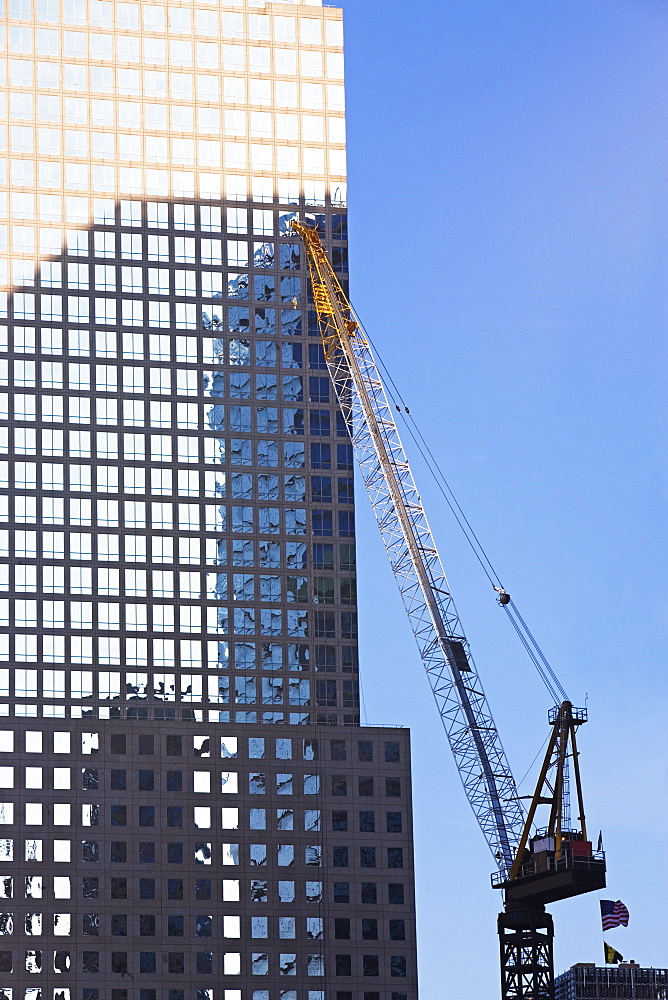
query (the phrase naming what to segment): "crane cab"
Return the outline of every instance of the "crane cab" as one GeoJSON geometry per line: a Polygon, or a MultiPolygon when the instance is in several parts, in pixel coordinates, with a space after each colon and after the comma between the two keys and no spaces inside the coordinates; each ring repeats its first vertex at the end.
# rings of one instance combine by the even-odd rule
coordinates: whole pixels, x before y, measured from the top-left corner
{"type": "Polygon", "coordinates": [[[593,850],[591,841],[587,838],[576,736],[576,729],[588,720],[586,709],[574,708],[569,701],[564,702],[550,710],[548,718],[552,731],[544,761],[524,826],[519,849],[509,872],[492,879],[493,885],[504,890],[506,904],[520,903],[541,906],[551,902],[604,888],[606,867],[604,852],[593,850]],[[570,828],[569,762],[573,772],[580,829],[570,828]],[[547,827],[531,833],[537,808],[544,805],[551,808],[547,827]]]}
{"type": "Polygon", "coordinates": [[[560,852],[557,848],[555,837],[549,836],[547,831],[541,831],[531,839],[515,877],[511,880],[501,877],[493,878],[494,887],[503,889],[506,902],[529,902],[543,905],[563,899],[604,888],[606,884],[606,867],[604,851],[593,851],[592,842],[584,839],[579,831],[563,829],[560,852]]]}

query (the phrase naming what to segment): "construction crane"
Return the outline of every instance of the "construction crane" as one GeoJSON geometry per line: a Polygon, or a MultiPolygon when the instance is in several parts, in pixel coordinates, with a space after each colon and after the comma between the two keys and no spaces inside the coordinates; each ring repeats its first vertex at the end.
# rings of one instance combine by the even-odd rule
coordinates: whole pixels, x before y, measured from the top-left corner
{"type": "MultiPolygon", "coordinates": [[[[304,244],[325,358],[339,404],[345,417],[361,473],[465,792],[497,866],[491,885],[504,891],[504,910],[498,917],[502,1000],[554,1000],[553,923],[545,904],[605,887],[605,859],[602,851],[593,851],[587,836],[575,730],[587,719],[586,709],[575,709],[561,688],[549,718],[552,729],[538,782],[526,815],[463,630],[372,350],[330,263],[316,229],[295,219],[290,224],[304,244]],[[578,825],[573,828],[570,812],[571,769],[575,780],[578,825]],[[536,813],[540,806],[550,806],[546,827],[536,830],[536,813]]],[[[513,604],[504,588],[497,588],[499,604],[507,609],[513,604]]]]}

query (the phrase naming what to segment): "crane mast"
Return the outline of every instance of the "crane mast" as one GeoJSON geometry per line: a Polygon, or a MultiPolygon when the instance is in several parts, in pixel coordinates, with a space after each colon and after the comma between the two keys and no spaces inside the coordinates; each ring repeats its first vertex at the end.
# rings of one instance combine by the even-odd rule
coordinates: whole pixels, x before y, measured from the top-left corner
{"type": "Polygon", "coordinates": [[[374,357],[315,231],[293,219],[292,226],[305,243],[313,293],[325,355],[337,397],[346,418],[360,469],[457,767],[469,801],[502,876],[509,875],[525,823],[515,784],[462,627],[441,561],[410,468],[374,357]]]}
{"type": "MultiPolygon", "coordinates": [[[[549,720],[553,730],[535,793],[526,817],[470,651],[372,350],[329,261],[316,230],[294,219],[290,225],[304,243],[324,353],[339,404],[345,417],[361,473],[466,795],[498,867],[491,884],[504,890],[505,911],[498,918],[503,1000],[554,1000],[553,921],[544,904],[605,887],[605,858],[587,841],[575,728],[587,720],[586,710],[574,708],[567,699],[550,711],[549,720]],[[574,765],[580,829],[570,829],[568,809],[569,760],[574,765]],[[538,805],[551,805],[548,827],[532,834],[538,805]]],[[[500,604],[510,600],[504,590],[500,604]]]]}

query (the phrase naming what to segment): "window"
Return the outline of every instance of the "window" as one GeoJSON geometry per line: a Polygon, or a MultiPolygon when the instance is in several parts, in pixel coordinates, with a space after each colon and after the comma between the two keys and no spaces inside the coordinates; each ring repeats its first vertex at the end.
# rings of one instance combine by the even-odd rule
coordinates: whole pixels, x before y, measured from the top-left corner
{"type": "Polygon", "coordinates": [[[195,898],[198,900],[211,900],[212,896],[212,882],[208,879],[197,879],[195,885],[195,898]]]}
{"type": "Polygon", "coordinates": [[[167,827],[182,827],[183,823],[183,808],[179,806],[167,806],[167,827]]]}
{"type": "MultiPolygon", "coordinates": [[[[361,902],[364,904],[377,904],[377,883],[368,883],[362,882],[360,888],[361,902]]],[[[403,900],[403,894],[402,896],[402,902],[403,900]]],[[[391,898],[389,901],[392,902],[391,898]]]]}
{"type": "Polygon", "coordinates": [[[139,806],[139,826],[152,827],[155,825],[155,808],[152,806],[139,806]]]}
{"type": "Polygon", "coordinates": [[[359,826],[360,832],[375,832],[375,813],[371,811],[361,811],[359,814],[359,826]]]}
{"type": "MultiPolygon", "coordinates": [[[[140,973],[156,973],[156,952],[140,952],[139,961],[139,969],[140,973]]],[[[143,991],[142,989],[141,994],[147,993],[152,991],[143,991]]]]}
{"type": "Polygon", "coordinates": [[[332,814],[332,829],[334,832],[347,831],[348,827],[348,815],[346,811],[334,811],[332,814]]]}
{"type": "Polygon", "coordinates": [[[330,399],[330,379],[325,376],[309,376],[309,401],[315,403],[328,403],[330,399]]]}
{"type": "Polygon", "coordinates": [[[329,411],[323,410],[311,410],[309,415],[310,417],[310,431],[312,435],[326,436],[330,436],[330,415],[329,411]]]}
{"type": "Polygon", "coordinates": [[[147,878],[141,878],[139,881],[139,899],[155,899],[155,879],[147,878]]]}
{"type": "Polygon", "coordinates": [[[336,616],[334,612],[326,611],[316,611],[312,613],[314,627],[313,631],[314,637],[321,638],[332,639],[336,637],[336,616]]]}
{"type": "Polygon", "coordinates": [[[391,956],[390,964],[391,977],[406,977],[406,956],[391,956]]]}
{"type": "Polygon", "coordinates": [[[354,516],[352,511],[340,511],[338,513],[339,537],[350,537],[355,534],[354,525],[354,516]]]}
{"type": "Polygon", "coordinates": [[[405,921],[402,919],[391,919],[389,922],[389,934],[390,940],[405,940],[405,921]]]}
{"type": "Polygon", "coordinates": [[[388,833],[402,833],[402,812],[386,812],[386,828],[388,833]]]}
{"type": "Polygon", "coordinates": [[[333,867],[348,867],[349,861],[349,856],[348,847],[344,846],[337,847],[333,847],[333,867]]]}
{"type": "Polygon", "coordinates": [[[183,879],[168,879],[167,886],[168,891],[167,895],[169,900],[183,900],[183,879]]]}
{"type": "Polygon", "coordinates": [[[111,826],[127,826],[126,806],[116,805],[112,805],[110,808],[110,812],[111,826]]]}
{"type": "Polygon", "coordinates": [[[337,707],[337,684],[336,680],[316,680],[316,705],[321,706],[337,707]]]}
{"type": "Polygon", "coordinates": [[[392,904],[403,905],[404,903],[404,886],[400,883],[388,883],[388,903],[392,904]]]}
{"type": "Polygon", "coordinates": [[[127,962],[127,953],[119,952],[111,952],[111,969],[112,973],[127,973],[128,969],[127,962]]]}
{"type": "Polygon", "coordinates": [[[350,900],[349,882],[334,882],[333,891],[333,901],[336,903],[348,903],[350,900]]]}
{"type": "Polygon", "coordinates": [[[385,778],[385,793],[387,797],[401,797],[401,784],[399,779],[391,778],[385,778]]]}
{"type": "Polygon", "coordinates": [[[343,796],[347,795],[347,780],[345,776],[337,775],[333,775],[331,778],[331,794],[334,796],[343,796]]]}
{"type": "Polygon", "coordinates": [[[351,961],[351,955],[335,955],[335,976],[352,976],[351,961]]]}
{"type": "Polygon", "coordinates": [[[403,848],[387,848],[387,868],[403,868],[403,848]]]}
{"type": "Polygon", "coordinates": [[[82,973],[99,973],[99,952],[87,951],[82,952],[82,973]]]}
{"type": "Polygon", "coordinates": [[[110,885],[112,899],[127,899],[127,878],[111,878],[110,885]]]}
{"type": "Polygon", "coordinates": [[[167,844],[167,862],[171,864],[183,864],[183,844],[173,842],[167,844]]]}
{"type": "Polygon", "coordinates": [[[155,843],[153,842],[139,842],[138,849],[138,859],[140,863],[147,863],[154,864],[156,860],[155,843]]]}
{"type": "Polygon", "coordinates": [[[209,952],[198,953],[196,955],[196,968],[198,974],[211,974],[213,971],[213,955],[209,952]]]}
{"type": "Polygon", "coordinates": [[[315,469],[331,469],[331,445],[323,443],[311,443],[311,467],[315,469]]]}
{"type": "Polygon", "coordinates": [[[379,976],[379,961],[377,955],[363,955],[362,968],[363,966],[363,976],[370,976],[375,977],[379,976]]]}
{"type": "Polygon", "coordinates": [[[378,940],[378,923],[377,919],[369,918],[363,918],[361,923],[362,935],[362,940],[378,940]]]}
{"type": "Polygon", "coordinates": [[[127,851],[127,842],[113,842],[112,840],[110,847],[111,861],[117,863],[127,863],[128,858],[127,851]]]}
{"type": "Polygon", "coordinates": [[[82,790],[93,789],[97,789],[99,778],[97,769],[85,768],[82,771],[82,790]]]}
{"type": "Polygon", "coordinates": [[[314,536],[326,537],[333,535],[333,524],[332,511],[319,509],[316,508],[311,511],[312,529],[314,536]]]}
{"type": "Polygon", "coordinates": [[[321,343],[309,344],[309,367],[311,370],[318,369],[327,370],[327,364],[325,358],[323,349],[321,343]]]}
{"type": "Polygon", "coordinates": [[[341,503],[352,504],[354,500],[354,487],[352,478],[346,478],[338,477],[338,502],[341,503]]]}
{"type": "Polygon", "coordinates": [[[150,770],[140,770],[138,776],[139,791],[153,791],[155,786],[154,777],[154,771],[150,770]]]}
{"type": "MultiPolygon", "coordinates": [[[[84,878],[82,881],[82,898],[87,899],[96,899],[99,895],[99,880],[96,878],[84,878]]],[[[86,925],[85,914],[84,917],[84,934],[86,934],[86,925]]]]}
{"type": "Polygon", "coordinates": [[[168,952],[168,972],[171,974],[183,974],[185,970],[184,965],[184,953],[178,953],[168,952]]]}

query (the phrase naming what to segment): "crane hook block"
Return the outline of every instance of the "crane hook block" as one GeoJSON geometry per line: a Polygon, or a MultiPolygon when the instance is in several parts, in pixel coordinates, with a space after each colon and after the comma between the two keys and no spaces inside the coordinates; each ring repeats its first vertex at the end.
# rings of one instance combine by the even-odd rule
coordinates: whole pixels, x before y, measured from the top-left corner
{"type": "Polygon", "coordinates": [[[504,588],[500,587],[494,587],[493,589],[499,594],[498,603],[502,606],[508,605],[511,599],[510,595],[504,588]]]}

